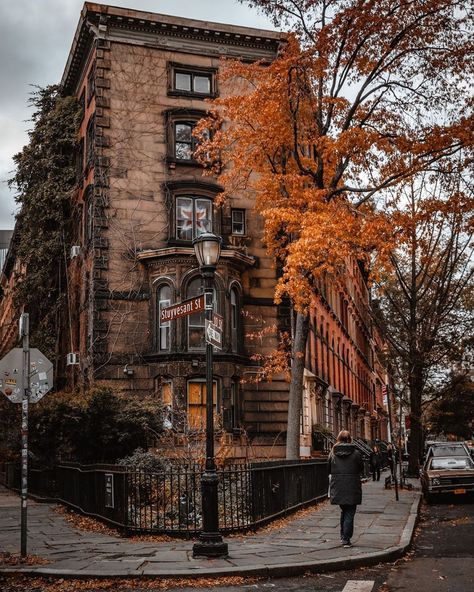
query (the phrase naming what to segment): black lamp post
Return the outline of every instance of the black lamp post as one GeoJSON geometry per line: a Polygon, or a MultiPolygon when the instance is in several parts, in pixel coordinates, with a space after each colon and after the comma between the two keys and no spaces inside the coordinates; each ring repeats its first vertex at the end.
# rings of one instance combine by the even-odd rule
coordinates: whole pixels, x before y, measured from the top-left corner
{"type": "MultiPolygon", "coordinates": [[[[218,479],[214,456],[213,378],[213,347],[210,343],[206,343],[206,458],[205,469],[201,478],[203,528],[199,536],[199,541],[193,545],[193,556],[219,557],[228,555],[228,547],[219,532],[218,519],[218,479]]],[[[204,282],[205,306],[205,320],[212,322],[213,308],[213,293],[215,272],[220,255],[222,238],[212,233],[206,232],[196,238],[193,242],[195,252],[204,282]]]]}

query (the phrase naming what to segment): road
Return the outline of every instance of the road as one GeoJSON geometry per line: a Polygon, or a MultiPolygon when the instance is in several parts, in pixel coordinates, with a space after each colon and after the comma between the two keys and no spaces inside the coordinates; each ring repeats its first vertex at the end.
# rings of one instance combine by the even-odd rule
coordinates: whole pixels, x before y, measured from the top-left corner
{"type": "MultiPolygon", "coordinates": [[[[408,556],[394,563],[348,571],[306,576],[302,577],[251,581],[233,586],[218,586],[208,587],[204,585],[180,588],[179,592],[191,592],[195,590],[202,592],[468,592],[474,589],[474,500],[467,501],[459,500],[445,500],[430,506],[423,504],[412,550],[408,556]]],[[[15,581],[0,579],[0,592],[53,592],[46,583],[43,587],[36,582],[31,585],[23,579],[15,581]]],[[[155,587],[149,582],[145,587],[129,585],[125,587],[115,584],[109,589],[115,592],[157,592],[164,587],[155,587]]],[[[71,590],[65,581],[62,588],[56,583],[54,591],[71,590]]],[[[96,588],[87,586],[88,592],[95,592],[96,588]]],[[[77,586],[78,591],[83,589],[84,584],[77,586]]],[[[97,592],[105,590],[102,586],[97,588],[97,592]]]]}

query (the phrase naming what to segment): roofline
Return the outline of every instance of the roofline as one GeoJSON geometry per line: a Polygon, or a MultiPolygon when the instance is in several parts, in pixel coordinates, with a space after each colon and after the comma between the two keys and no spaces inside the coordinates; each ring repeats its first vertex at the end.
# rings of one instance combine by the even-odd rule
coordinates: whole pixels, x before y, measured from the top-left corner
{"type": "Polygon", "coordinates": [[[102,21],[112,20],[124,28],[128,27],[132,30],[142,29],[157,32],[169,31],[171,34],[184,33],[188,36],[208,36],[211,31],[221,43],[238,43],[242,45],[273,46],[277,49],[280,44],[286,42],[287,34],[275,31],[193,19],[118,7],[99,3],[85,2],[82,9],[61,81],[61,86],[66,92],[71,91],[75,81],[78,67],[83,64],[86,57],[85,53],[94,37],[93,29],[102,21]]]}

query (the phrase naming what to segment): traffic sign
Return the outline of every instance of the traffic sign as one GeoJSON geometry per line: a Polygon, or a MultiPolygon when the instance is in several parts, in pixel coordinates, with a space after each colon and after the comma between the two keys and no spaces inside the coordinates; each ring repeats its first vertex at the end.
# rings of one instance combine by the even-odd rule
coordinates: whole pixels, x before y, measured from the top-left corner
{"type": "Polygon", "coordinates": [[[183,301],[161,310],[160,319],[162,323],[166,322],[199,312],[204,311],[205,307],[205,300],[204,295],[200,295],[200,296],[183,301]]]}
{"type": "Polygon", "coordinates": [[[206,319],[205,324],[205,334],[206,342],[212,345],[221,350],[222,350],[222,332],[217,325],[214,324],[210,321],[206,319]]]}
{"type": "MultiPolygon", "coordinates": [[[[22,348],[13,348],[0,362],[0,390],[12,403],[21,403],[23,394],[23,359],[24,353],[22,348]]],[[[40,350],[32,348],[30,351],[30,373],[29,371],[30,402],[35,403],[41,399],[53,386],[53,364],[42,354],[40,350]]]]}
{"type": "Polygon", "coordinates": [[[224,319],[222,316],[215,312],[213,312],[212,315],[212,324],[216,326],[218,330],[222,332],[223,330],[224,323],[224,319]]]}

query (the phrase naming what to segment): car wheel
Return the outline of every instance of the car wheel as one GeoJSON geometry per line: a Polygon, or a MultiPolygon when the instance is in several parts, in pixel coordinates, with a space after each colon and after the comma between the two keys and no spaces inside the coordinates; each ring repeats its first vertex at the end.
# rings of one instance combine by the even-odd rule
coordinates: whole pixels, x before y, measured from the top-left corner
{"type": "Polygon", "coordinates": [[[433,499],[432,495],[425,491],[423,494],[424,499],[427,504],[431,504],[433,503],[433,499]]]}

